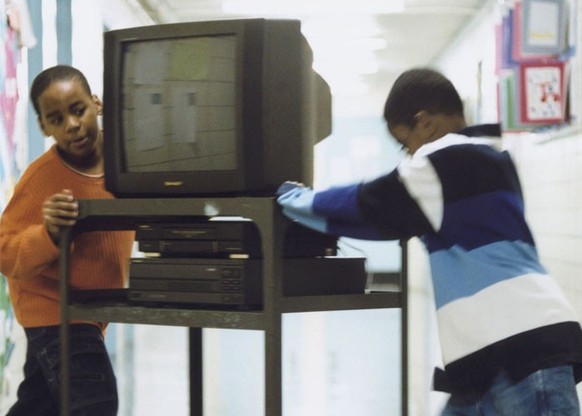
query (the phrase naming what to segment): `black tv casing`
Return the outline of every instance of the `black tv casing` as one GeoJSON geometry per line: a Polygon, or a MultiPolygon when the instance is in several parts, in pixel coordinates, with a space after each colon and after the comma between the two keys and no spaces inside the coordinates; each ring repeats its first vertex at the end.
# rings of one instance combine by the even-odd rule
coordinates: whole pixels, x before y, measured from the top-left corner
{"type": "Polygon", "coordinates": [[[117,197],[234,196],[271,196],[282,182],[292,180],[313,185],[314,144],[331,134],[331,93],[328,85],[312,66],[313,57],[311,49],[303,35],[298,20],[234,19],[168,24],[109,31],[104,34],[104,135],[105,187],[117,197]],[[230,170],[164,172],[129,172],[125,167],[122,110],[122,68],[124,45],[129,42],[221,35],[235,35],[237,48],[236,89],[236,154],[237,168],[230,170]]]}

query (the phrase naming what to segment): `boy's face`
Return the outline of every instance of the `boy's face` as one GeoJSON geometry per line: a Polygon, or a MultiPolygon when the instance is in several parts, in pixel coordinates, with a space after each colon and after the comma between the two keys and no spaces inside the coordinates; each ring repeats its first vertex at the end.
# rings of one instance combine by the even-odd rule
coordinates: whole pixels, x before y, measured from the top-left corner
{"type": "Polygon", "coordinates": [[[102,112],[102,104],[96,96],[90,96],[77,79],[68,80],[55,82],[49,85],[38,98],[38,102],[40,113],[39,122],[44,135],[53,137],[61,151],[72,160],[79,162],[95,155],[99,150],[101,135],[97,120],[97,116],[102,112]]]}
{"type": "Polygon", "coordinates": [[[408,153],[412,155],[422,146],[435,140],[439,139],[449,133],[457,131],[466,126],[462,115],[449,115],[437,113],[430,113],[421,109],[414,117],[414,126],[402,125],[389,126],[389,131],[394,138],[407,149],[408,153]]]}
{"type": "Polygon", "coordinates": [[[418,128],[418,122],[413,128],[403,124],[394,126],[389,128],[390,133],[396,141],[404,147],[409,154],[414,154],[417,149],[422,145],[419,134],[421,129],[418,128]]]}

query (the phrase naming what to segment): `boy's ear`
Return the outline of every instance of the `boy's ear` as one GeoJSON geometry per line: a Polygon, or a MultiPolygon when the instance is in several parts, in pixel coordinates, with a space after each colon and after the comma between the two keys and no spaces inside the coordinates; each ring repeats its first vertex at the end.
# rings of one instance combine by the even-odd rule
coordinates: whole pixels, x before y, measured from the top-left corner
{"type": "Polygon", "coordinates": [[[97,95],[93,94],[92,97],[92,99],[96,107],[97,113],[97,115],[102,115],[103,113],[103,104],[102,102],[97,95]]]}
{"type": "Polygon", "coordinates": [[[430,123],[430,115],[426,110],[422,110],[418,112],[413,117],[417,124],[418,123],[430,123]]]}
{"type": "Polygon", "coordinates": [[[414,116],[417,122],[417,126],[424,132],[423,136],[427,137],[429,139],[433,138],[437,130],[439,129],[440,119],[438,114],[429,113],[429,112],[425,110],[421,110],[414,116]]]}
{"type": "Polygon", "coordinates": [[[418,112],[413,117],[416,123],[416,125],[424,129],[430,129],[432,122],[430,115],[426,110],[422,110],[418,112]]]}

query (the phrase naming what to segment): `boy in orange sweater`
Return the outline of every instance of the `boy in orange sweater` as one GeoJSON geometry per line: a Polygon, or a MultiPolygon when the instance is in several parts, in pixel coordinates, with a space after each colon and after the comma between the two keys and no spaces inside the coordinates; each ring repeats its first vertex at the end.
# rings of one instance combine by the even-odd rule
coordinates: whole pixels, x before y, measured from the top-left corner
{"type": "MultiPolygon", "coordinates": [[[[17,320],[24,328],[27,338],[27,353],[24,368],[24,379],[19,388],[17,401],[9,411],[8,416],[58,415],[60,395],[59,324],[59,239],[63,228],[74,224],[78,215],[77,199],[114,198],[104,187],[102,146],[104,137],[97,120],[102,110],[101,101],[92,93],[85,76],[73,67],[60,65],[45,70],[38,75],[31,86],[30,95],[42,131],[47,137],[52,136],[57,143],[29,166],[16,186],[13,196],[2,214],[0,225],[0,272],[7,277],[11,301],[17,320]]],[[[118,405],[116,381],[103,339],[105,324],[93,322],[76,322],[70,326],[71,372],[71,393],[70,402],[72,414],[108,416],[116,414],[118,405]]],[[[70,284],[73,289],[118,288],[125,286],[127,276],[127,260],[130,256],[134,237],[133,232],[94,232],[84,234],[75,239],[70,260],[70,284]]]]}

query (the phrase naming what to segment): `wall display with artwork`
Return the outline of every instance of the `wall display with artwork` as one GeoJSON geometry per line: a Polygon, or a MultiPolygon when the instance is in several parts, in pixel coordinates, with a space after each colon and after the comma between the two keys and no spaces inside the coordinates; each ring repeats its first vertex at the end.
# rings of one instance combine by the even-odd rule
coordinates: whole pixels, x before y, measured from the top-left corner
{"type": "Polygon", "coordinates": [[[578,4],[568,0],[517,0],[502,6],[501,19],[497,28],[497,61],[499,116],[505,131],[530,131],[569,123],[570,119],[569,93],[570,89],[570,62],[575,53],[575,37],[568,35],[573,24],[573,9],[578,4]]]}
{"type": "MultiPolygon", "coordinates": [[[[17,111],[19,96],[17,75],[21,52],[23,47],[32,47],[37,42],[31,29],[26,0],[0,0],[0,15],[6,18],[0,19],[0,107],[1,111],[0,120],[0,212],[5,208],[20,173],[16,159],[20,139],[16,138],[17,111]]],[[[14,345],[11,335],[15,322],[8,295],[8,290],[5,278],[0,274],[0,397],[3,392],[6,378],[5,370],[9,362],[14,345]]]]}

